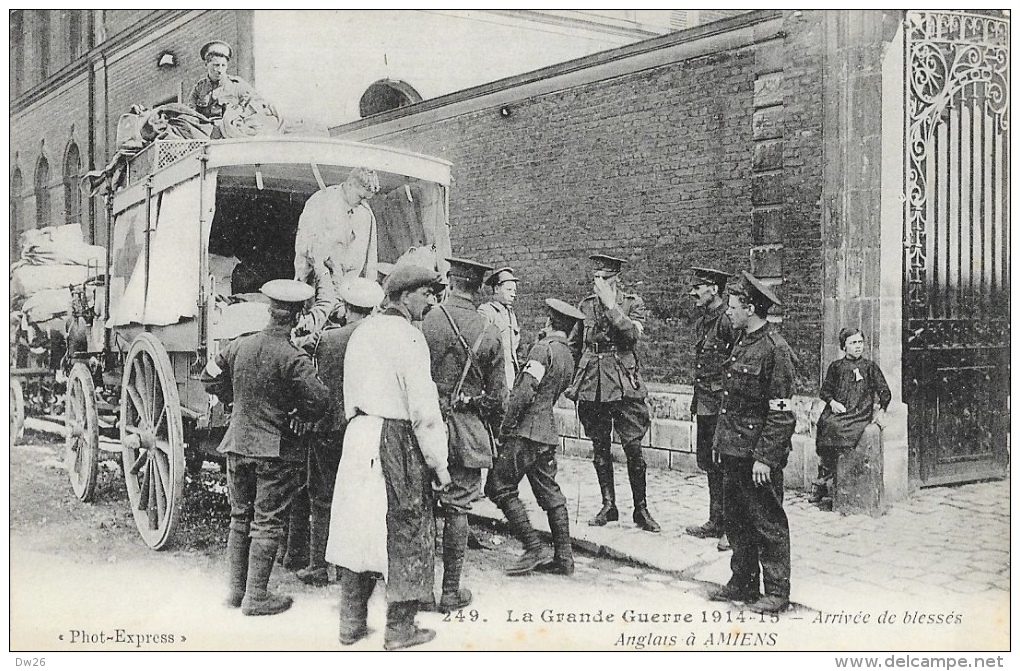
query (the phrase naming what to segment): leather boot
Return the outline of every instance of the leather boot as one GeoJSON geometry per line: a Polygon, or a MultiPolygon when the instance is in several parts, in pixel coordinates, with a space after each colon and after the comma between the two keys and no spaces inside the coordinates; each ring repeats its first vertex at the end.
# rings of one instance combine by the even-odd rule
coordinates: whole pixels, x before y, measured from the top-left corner
{"type": "Polygon", "coordinates": [[[469,590],[460,588],[461,575],[465,558],[468,532],[468,521],[466,513],[451,512],[446,515],[443,536],[443,570],[442,593],[439,605],[440,612],[447,612],[465,607],[471,603],[472,595],[469,590]]]}
{"type": "Polygon", "coordinates": [[[628,471],[634,502],[633,522],[640,528],[645,531],[656,533],[660,532],[661,528],[651,516],[647,508],[646,497],[646,466],[632,459],[628,459],[628,471]]]}
{"type": "Polygon", "coordinates": [[[303,583],[319,587],[326,586],[329,582],[325,553],[329,529],[330,511],[313,505],[311,510],[310,527],[309,560],[308,566],[296,572],[296,576],[303,583]]]}
{"type": "Polygon", "coordinates": [[[367,625],[368,601],[375,587],[375,579],[370,575],[354,572],[341,566],[339,579],[341,591],[340,606],[339,642],[344,645],[351,645],[368,636],[371,632],[367,625]]]}
{"type": "Polygon", "coordinates": [[[307,486],[300,489],[295,496],[291,506],[286,537],[286,547],[282,563],[285,569],[296,571],[307,566],[309,561],[310,523],[310,504],[308,499],[307,486]]]}
{"type": "Polygon", "coordinates": [[[250,538],[246,532],[230,530],[227,543],[228,575],[228,594],[224,604],[230,608],[239,608],[245,595],[249,562],[250,538]]]}
{"type": "Polygon", "coordinates": [[[519,498],[514,497],[500,501],[500,507],[507,519],[515,536],[522,542],[525,551],[515,564],[506,570],[506,575],[521,575],[531,572],[543,563],[547,563],[549,559],[542,542],[529,520],[528,514],[519,498]]]}
{"type": "Polygon", "coordinates": [[[704,525],[687,527],[685,531],[690,535],[701,538],[718,538],[724,535],[725,529],[724,500],[723,496],[722,473],[709,472],[707,475],[710,501],[709,519],[704,525]]]}
{"type": "Polygon", "coordinates": [[[553,539],[554,551],[554,561],[541,565],[538,570],[551,573],[568,576],[573,574],[575,569],[569,526],[569,516],[565,506],[558,506],[547,511],[549,524],[553,539]]]}
{"type": "Polygon", "coordinates": [[[433,629],[419,628],[414,620],[417,610],[417,602],[411,601],[388,603],[387,608],[387,621],[384,642],[384,648],[389,651],[398,650],[422,644],[433,640],[437,634],[433,629]]]}
{"type": "Polygon", "coordinates": [[[278,614],[285,611],[292,606],[292,597],[271,593],[267,587],[275,561],[278,545],[277,541],[264,539],[252,539],[249,556],[249,565],[246,583],[245,594],[241,606],[243,614],[250,616],[278,614]]]}
{"type": "Polygon", "coordinates": [[[619,513],[615,501],[615,490],[613,464],[611,459],[607,461],[601,460],[595,460],[595,468],[602,496],[602,507],[594,517],[588,521],[588,526],[605,526],[608,522],[619,520],[619,513]]]}

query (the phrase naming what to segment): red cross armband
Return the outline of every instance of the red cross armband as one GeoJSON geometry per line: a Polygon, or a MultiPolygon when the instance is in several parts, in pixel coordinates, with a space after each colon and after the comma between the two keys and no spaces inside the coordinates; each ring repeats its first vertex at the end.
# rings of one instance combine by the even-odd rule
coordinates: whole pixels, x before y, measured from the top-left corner
{"type": "Polygon", "coordinates": [[[772,411],[782,411],[780,412],[792,411],[792,401],[788,398],[781,398],[777,399],[769,399],[769,410],[772,411]]]}

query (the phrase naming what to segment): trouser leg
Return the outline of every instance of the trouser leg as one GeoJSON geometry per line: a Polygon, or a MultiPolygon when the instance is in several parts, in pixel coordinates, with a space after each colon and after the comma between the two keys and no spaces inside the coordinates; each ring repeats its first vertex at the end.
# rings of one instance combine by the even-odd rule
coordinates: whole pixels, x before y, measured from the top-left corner
{"type": "Polygon", "coordinates": [[[467,548],[468,520],[466,513],[452,510],[446,513],[443,535],[443,568],[442,593],[439,606],[442,611],[456,610],[470,604],[472,597],[470,590],[460,588],[462,572],[467,548]]]}
{"type": "Polygon", "coordinates": [[[758,547],[750,510],[755,489],[751,474],[753,463],[751,459],[723,456],[724,476],[724,496],[726,508],[726,532],[732,547],[730,587],[749,593],[758,594],[760,575],[758,547]]]}
{"type": "Polygon", "coordinates": [[[368,603],[375,586],[375,579],[372,575],[365,573],[357,573],[341,566],[340,571],[340,608],[339,641],[345,645],[352,645],[368,635],[367,618],[368,603]]]}

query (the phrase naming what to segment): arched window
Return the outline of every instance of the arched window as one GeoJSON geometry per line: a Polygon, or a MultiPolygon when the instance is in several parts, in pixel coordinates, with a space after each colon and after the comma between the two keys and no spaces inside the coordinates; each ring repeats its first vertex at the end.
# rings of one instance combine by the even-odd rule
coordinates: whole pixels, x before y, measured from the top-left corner
{"type": "Polygon", "coordinates": [[[84,12],[80,10],[67,10],[68,50],[69,56],[71,61],[75,60],[83,53],[82,28],[82,16],[84,12]]]}
{"type": "Polygon", "coordinates": [[[36,10],[37,22],[37,37],[36,41],[38,46],[38,60],[37,64],[39,73],[39,82],[44,80],[50,75],[50,51],[51,29],[51,21],[50,10],[36,10]]]}
{"type": "Polygon", "coordinates": [[[81,163],[80,154],[76,144],[73,140],[69,143],[65,157],[63,175],[64,197],[64,223],[81,223],[82,199],[81,191],[78,186],[81,170],[81,163]]]}
{"type": "Polygon", "coordinates": [[[50,206],[49,191],[48,187],[50,178],[48,162],[44,156],[41,156],[36,168],[34,186],[34,192],[36,204],[36,223],[37,227],[44,227],[50,224],[50,206]]]}
{"type": "Polygon", "coordinates": [[[371,84],[361,98],[359,104],[359,111],[362,118],[419,102],[423,100],[422,96],[412,87],[404,81],[384,79],[371,84]]]}
{"type": "Polygon", "coordinates": [[[22,230],[21,215],[21,207],[23,184],[23,177],[20,168],[16,168],[12,171],[10,197],[10,247],[11,263],[17,260],[20,254],[20,250],[18,238],[22,230]]]}

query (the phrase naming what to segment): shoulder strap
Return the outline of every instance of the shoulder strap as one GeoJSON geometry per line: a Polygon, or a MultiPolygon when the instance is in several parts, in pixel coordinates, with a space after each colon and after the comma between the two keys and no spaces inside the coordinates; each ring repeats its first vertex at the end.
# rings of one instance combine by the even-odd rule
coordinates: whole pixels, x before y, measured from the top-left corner
{"type": "Polygon", "coordinates": [[[471,367],[474,366],[481,381],[484,383],[485,378],[480,367],[475,360],[475,356],[484,337],[488,321],[478,335],[473,347],[469,347],[469,345],[447,309],[445,305],[439,305],[438,308],[444,315],[451,326],[454,333],[467,353],[467,357],[460,377],[457,384],[452,393],[456,396],[460,395],[461,388],[471,367]]]}

